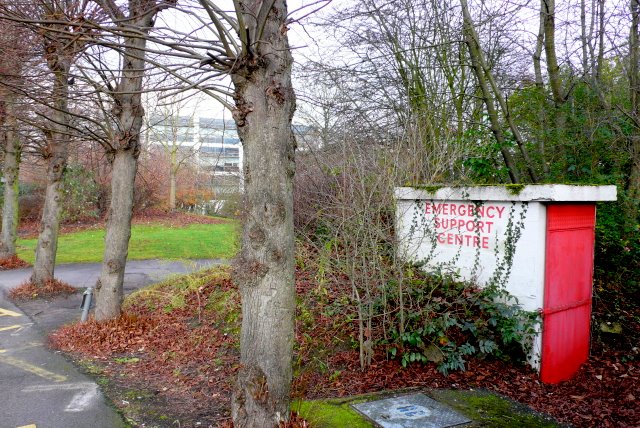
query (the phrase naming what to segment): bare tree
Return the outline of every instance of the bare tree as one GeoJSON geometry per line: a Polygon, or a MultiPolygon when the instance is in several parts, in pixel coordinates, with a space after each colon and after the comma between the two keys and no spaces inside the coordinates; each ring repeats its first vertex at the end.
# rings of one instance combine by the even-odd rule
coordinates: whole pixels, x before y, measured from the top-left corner
{"type": "Polygon", "coordinates": [[[202,143],[196,140],[195,127],[197,104],[191,109],[187,108],[186,102],[194,103],[192,99],[183,100],[176,97],[171,97],[157,106],[147,115],[148,143],[158,144],[169,159],[169,176],[170,184],[168,205],[171,210],[176,210],[176,193],[177,175],[181,168],[194,157],[202,143]]]}
{"type": "Polygon", "coordinates": [[[62,208],[62,182],[67,162],[72,133],[69,110],[70,86],[72,80],[71,67],[94,33],[94,27],[83,25],[83,19],[91,19],[98,22],[96,11],[91,9],[88,2],[70,1],[65,2],[42,0],[38,5],[37,11],[40,15],[36,29],[47,66],[52,76],[50,105],[47,109],[47,122],[43,125],[47,143],[41,152],[46,162],[47,176],[45,199],[41,220],[41,230],[35,252],[35,263],[30,281],[37,286],[42,286],[54,278],[60,217],[62,208]]]}
{"type": "Polygon", "coordinates": [[[489,118],[492,133],[500,146],[500,150],[511,180],[514,183],[519,183],[521,180],[513,157],[506,144],[506,140],[503,133],[492,93],[487,82],[485,73],[486,65],[483,60],[482,52],[479,43],[465,0],[462,0],[464,17],[465,17],[465,39],[469,47],[469,51],[474,71],[478,81],[489,118]]]}
{"type": "Polygon", "coordinates": [[[242,299],[241,364],[231,407],[235,427],[276,427],[289,417],[289,394],[292,375],[292,350],[294,338],[295,295],[294,274],[293,183],[296,144],[291,126],[295,105],[295,97],[291,80],[292,59],[287,36],[287,6],[285,0],[234,0],[235,18],[230,17],[209,0],[200,0],[212,21],[216,41],[202,64],[208,64],[220,73],[229,73],[233,83],[233,115],[244,150],[244,177],[245,201],[241,251],[236,263],[234,277],[239,285],[242,299]]]}
{"type": "MultiPolygon", "coordinates": [[[[25,81],[24,70],[28,56],[30,52],[28,35],[18,26],[3,19],[0,23],[0,143],[4,158],[2,173],[4,184],[4,196],[2,210],[2,229],[0,233],[0,258],[8,258],[16,255],[16,244],[18,220],[18,205],[19,185],[18,178],[22,147],[18,118],[20,110],[20,94],[23,90],[25,81]]],[[[1,2],[0,6],[3,10],[11,6],[7,2],[1,2]]]]}
{"type": "Polygon", "coordinates": [[[100,276],[96,285],[97,296],[95,318],[100,321],[117,317],[120,313],[123,294],[123,281],[131,229],[134,184],[137,167],[137,160],[140,153],[140,134],[143,123],[144,111],[141,100],[143,85],[147,39],[157,13],[161,10],[171,6],[174,2],[161,0],[142,2],[135,0],[129,0],[126,7],[117,5],[113,0],[95,0],[109,17],[115,27],[113,31],[122,39],[123,44],[116,46],[121,58],[121,71],[116,82],[105,81],[113,106],[112,114],[115,119],[114,130],[109,143],[104,143],[109,159],[112,164],[111,197],[106,229],[104,258],[100,276]]]}

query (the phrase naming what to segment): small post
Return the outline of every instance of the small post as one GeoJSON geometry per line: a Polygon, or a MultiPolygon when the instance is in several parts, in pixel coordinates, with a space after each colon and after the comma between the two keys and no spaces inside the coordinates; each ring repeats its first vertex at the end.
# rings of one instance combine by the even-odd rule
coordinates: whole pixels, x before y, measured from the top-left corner
{"type": "Polygon", "coordinates": [[[88,316],[92,301],[93,287],[88,287],[83,294],[83,298],[80,307],[82,309],[81,322],[86,322],[88,316]]]}

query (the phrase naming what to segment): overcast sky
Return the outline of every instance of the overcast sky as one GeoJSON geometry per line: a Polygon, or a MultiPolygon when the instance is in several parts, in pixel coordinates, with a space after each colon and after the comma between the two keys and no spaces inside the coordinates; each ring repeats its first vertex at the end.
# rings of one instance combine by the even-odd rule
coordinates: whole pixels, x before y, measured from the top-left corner
{"type": "MultiPolygon", "coordinates": [[[[293,21],[289,28],[289,41],[293,51],[294,61],[299,62],[309,53],[310,47],[316,45],[319,35],[313,35],[313,29],[307,24],[311,18],[308,14],[318,8],[323,3],[318,0],[287,0],[289,16],[293,21]]],[[[186,110],[197,108],[199,116],[231,119],[231,113],[209,96],[204,95],[196,102],[189,102],[186,110]]],[[[168,9],[162,12],[157,25],[161,25],[170,28],[176,28],[186,32],[188,27],[193,24],[188,23],[184,20],[184,16],[172,9],[168,9]]],[[[226,0],[215,3],[225,10],[233,11],[232,0],[226,0]]],[[[230,87],[230,80],[225,78],[225,84],[230,87]]],[[[185,111],[185,115],[191,115],[191,111],[185,111]]],[[[183,2],[178,4],[191,5],[183,2]]]]}

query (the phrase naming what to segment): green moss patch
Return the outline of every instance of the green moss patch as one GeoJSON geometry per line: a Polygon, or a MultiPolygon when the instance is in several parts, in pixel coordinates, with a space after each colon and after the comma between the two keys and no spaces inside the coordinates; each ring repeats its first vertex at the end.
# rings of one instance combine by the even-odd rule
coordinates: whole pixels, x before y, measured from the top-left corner
{"type": "Polygon", "coordinates": [[[518,195],[523,191],[526,186],[523,184],[506,184],[505,187],[510,194],[514,195],[518,195]]]}
{"type": "Polygon", "coordinates": [[[374,425],[369,422],[350,406],[353,404],[372,400],[378,398],[375,396],[357,396],[343,399],[311,400],[307,401],[297,401],[293,403],[291,407],[313,427],[318,428],[336,428],[340,427],[361,428],[372,428],[374,425]]]}
{"type": "Polygon", "coordinates": [[[526,406],[486,390],[433,390],[426,394],[455,410],[474,421],[471,426],[512,428],[529,427],[535,428],[548,427],[559,427],[557,423],[550,418],[535,412],[526,406]]]}
{"type": "Polygon", "coordinates": [[[446,186],[440,185],[422,185],[418,186],[411,186],[414,188],[419,190],[423,190],[431,194],[435,194],[437,191],[446,186]]]}

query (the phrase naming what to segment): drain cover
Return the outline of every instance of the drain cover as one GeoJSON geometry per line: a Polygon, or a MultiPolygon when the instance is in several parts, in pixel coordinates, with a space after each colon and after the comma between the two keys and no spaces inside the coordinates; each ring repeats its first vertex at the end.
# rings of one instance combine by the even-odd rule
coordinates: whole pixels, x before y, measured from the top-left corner
{"type": "Polygon", "coordinates": [[[358,411],[383,428],[445,428],[467,423],[471,421],[448,407],[422,394],[412,394],[351,405],[358,411]]]}

